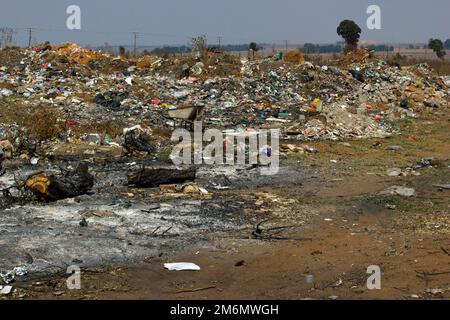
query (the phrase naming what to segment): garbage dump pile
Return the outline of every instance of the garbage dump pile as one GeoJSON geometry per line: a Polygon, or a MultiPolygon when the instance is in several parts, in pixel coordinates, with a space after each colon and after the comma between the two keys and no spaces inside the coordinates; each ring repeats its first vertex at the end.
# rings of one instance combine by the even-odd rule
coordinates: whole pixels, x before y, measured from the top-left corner
{"type": "MultiPolygon", "coordinates": [[[[0,279],[5,285],[29,271],[64,270],[58,264],[96,265],[158,255],[175,240],[181,246],[202,237],[212,230],[227,231],[252,227],[272,214],[265,202],[223,191],[229,189],[254,188],[265,185],[298,185],[308,174],[295,167],[281,167],[276,176],[258,175],[259,168],[252,165],[177,168],[171,164],[169,155],[173,145],[169,136],[176,122],[170,116],[170,111],[185,106],[203,106],[203,128],[218,128],[236,136],[264,128],[280,128],[282,139],[302,141],[321,139],[342,140],[352,138],[383,137],[399,133],[397,120],[420,116],[422,109],[435,114],[448,107],[450,79],[437,76],[431,68],[424,64],[401,69],[370,56],[364,49],[322,66],[304,60],[300,52],[261,59],[242,58],[222,52],[208,52],[204,54],[162,57],[149,55],[136,58],[118,57],[68,44],[56,47],[46,43],[33,48],[8,48],[0,50],[0,204],[2,233],[0,257],[0,279]]],[[[281,152],[301,151],[294,142],[280,144],[281,152]]],[[[296,213],[296,222],[306,221],[308,214],[296,213]]],[[[305,152],[316,153],[315,147],[305,147],[305,152]]],[[[388,193],[400,193],[406,191],[398,187],[388,193]]],[[[270,148],[262,148],[261,153],[269,155],[270,148]]],[[[279,219],[291,219],[283,213],[279,219]]]]}
{"type": "Polygon", "coordinates": [[[0,137],[3,150],[12,150],[20,154],[31,148],[45,144],[51,146],[81,139],[90,143],[124,145],[126,140],[123,129],[139,125],[150,130],[157,128],[169,128],[174,124],[168,115],[169,110],[191,105],[205,106],[204,126],[243,131],[261,128],[280,128],[284,139],[302,140],[384,137],[397,133],[396,121],[408,117],[417,117],[417,110],[447,108],[449,99],[449,79],[437,76],[427,64],[401,68],[371,57],[368,51],[362,50],[327,65],[316,65],[302,59],[292,62],[277,56],[254,60],[223,53],[209,53],[202,58],[191,55],[166,58],[148,55],[137,59],[129,59],[84,49],[73,43],[55,47],[47,43],[31,49],[9,48],[0,51],[0,108],[1,112],[0,137]],[[41,123],[45,133],[36,131],[41,123]]]}

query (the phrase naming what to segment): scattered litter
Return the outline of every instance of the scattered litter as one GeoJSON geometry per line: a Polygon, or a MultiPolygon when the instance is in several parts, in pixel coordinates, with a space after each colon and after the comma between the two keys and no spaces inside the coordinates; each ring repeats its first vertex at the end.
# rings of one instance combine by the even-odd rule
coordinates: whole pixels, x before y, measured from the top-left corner
{"type": "Polygon", "coordinates": [[[16,277],[20,277],[24,276],[28,274],[28,271],[26,267],[22,266],[18,267],[15,267],[13,270],[3,273],[0,272],[0,277],[5,284],[8,284],[14,282],[16,277]]]}
{"type": "Polygon", "coordinates": [[[433,295],[440,295],[444,293],[444,290],[442,289],[436,288],[430,289],[430,288],[426,290],[426,293],[429,293],[433,295]]]}
{"type": "Polygon", "coordinates": [[[11,293],[13,288],[12,286],[6,285],[8,286],[3,286],[1,289],[0,293],[4,295],[7,295],[11,293]]]}
{"type": "Polygon", "coordinates": [[[417,163],[414,167],[414,169],[419,169],[425,167],[438,165],[439,161],[434,158],[430,157],[428,158],[424,158],[417,162],[417,163]]]}
{"type": "Polygon", "coordinates": [[[390,210],[394,210],[398,207],[396,205],[392,204],[387,204],[386,203],[385,208],[390,210]]]}
{"type": "Polygon", "coordinates": [[[33,165],[37,165],[39,161],[39,158],[35,157],[34,157],[30,159],[30,163],[33,165]]]}
{"type": "Polygon", "coordinates": [[[13,270],[15,274],[15,275],[20,277],[24,276],[28,274],[28,272],[27,268],[22,266],[23,267],[15,267],[13,270]]]}
{"type": "Polygon", "coordinates": [[[179,263],[166,263],[164,264],[164,268],[168,269],[170,271],[199,271],[200,269],[201,268],[197,265],[193,263],[190,263],[183,262],[179,263]]]}

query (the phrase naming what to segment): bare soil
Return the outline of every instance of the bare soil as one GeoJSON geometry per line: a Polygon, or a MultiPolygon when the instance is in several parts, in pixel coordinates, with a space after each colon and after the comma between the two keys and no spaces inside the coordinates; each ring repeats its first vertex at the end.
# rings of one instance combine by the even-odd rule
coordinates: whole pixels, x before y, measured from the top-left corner
{"type": "Polygon", "coordinates": [[[199,236],[199,240],[179,250],[168,250],[141,263],[129,265],[111,265],[100,268],[81,270],[82,290],[67,290],[65,274],[15,283],[22,290],[13,298],[36,299],[450,299],[450,191],[432,186],[450,182],[450,145],[449,114],[443,112],[433,115],[425,115],[419,120],[410,120],[403,123],[401,135],[375,143],[377,139],[349,141],[351,148],[335,142],[321,142],[309,144],[319,148],[318,154],[290,154],[285,161],[291,166],[305,169],[310,175],[297,185],[265,186],[220,192],[220,196],[233,202],[236,195],[256,203],[258,210],[248,214],[261,214],[261,233],[255,237],[255,227],[226,232],[218,231],[199,236]],[[423,157],[433,157],[439,161],[438,165],[416,169],[417,174],[398,177],[387,177],[386,170],[394,167],[403,168],[413,165],[423,157]],[[372,264],[381,268],[381,290],[369,290],[365,284],[369,276],[366,271],[372,264]],[[410,198],[379,194],[392,185],[401,185],[415,188],[416,195],[410,198]],[[168,271],[163,268],[163,262],[193,262],[201,266],[201,271],[168,271]],[[401,146],[400,150],[392,151],[388,146],[401,146]]]}

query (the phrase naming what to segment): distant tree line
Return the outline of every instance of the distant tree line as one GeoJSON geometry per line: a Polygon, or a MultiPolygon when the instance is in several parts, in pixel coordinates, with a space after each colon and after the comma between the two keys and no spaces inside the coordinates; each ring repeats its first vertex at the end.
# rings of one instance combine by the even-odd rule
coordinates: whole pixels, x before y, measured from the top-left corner
{"type": "MultiPolygon", "coordinates": [[[[323,53],[338,53],[342,52],[343,48],[341,44],[325,44],[321,45],[317,44],[307,43],[302,47],[298,49],[306,54],[323,53]]],[[[362,48],[364,48],[378,52],[382,52],[393,51],[395,47],[384,44],[379,44],[381,45],[372,45],[362,46],[362,48]]]]}
{"type": "MultiPolygon", "coordinates": [[[[302,52],[306,54],[323,53],[341,53],[344,47],[340,44],[320,44],[306,43],[303,47],[297,48],[302,52]]],[[[183,53],[190,52],[192,47],[183,45],[181,46],[165,46],[156,48],[151,51],[151,53],[156,54],[164,54],[183,53]]],[[[242,51],[248,51],[250,45],[246,44],[227,44],[229,45],[224,45],[219,48],[213,45],[209,45],[208,48],[217,48],[224,51],[242,51]]],[[[395,47],[383,44],[378,45],[371,45],[363,46],[361,47],[380,52],[393,51],[395,47]]],[[[272,47],[274,46],[268,45],[258,45],[258,51],[262,48],[272,47]]],[[[148,53],[147,49],[145,53],[148,53]]]]}
{"type": "Polygon", "coordinates": [[[159,54],[164,54],[183,53],[190,52],[192,48],[185,45],[181,45],[183,46],[165,46],[153,49],[151,52],[151,53],[161,55],[159,54]]]}
{"type": "Polygon", "coordinates": [[[306,54],[321,53],[338,53],[342,51],[342,46],[339,44],[332,44],[322,45],[310,43],[305,43],[303,47],[299,48],[299,50],[306,54]]]}
{"type": "Polygon", "coordinates": [[[450,50],[450,39],[447,39],[444,44],[445,49],[450,50]]]}
{"type": "MultiPolygon", "coordinates": [[[[182,53],[189,52],[192,50],[191,46],[183,45],[181,46],[165,46],[156,48],[151,51],[151,53],[156,54],[165,54],[182,53]]],[[[219,47],[216,45],[208,45],[209,50],[210,49],[219,49],[223,51],[248,51],[249,47],[249,44],[229,44],[227,45],[223,45],[219,47]]],[[[259,45],[261,46],[258,46],[258,51],[262,46],[263,48],[263,45],[259,45]]]]}

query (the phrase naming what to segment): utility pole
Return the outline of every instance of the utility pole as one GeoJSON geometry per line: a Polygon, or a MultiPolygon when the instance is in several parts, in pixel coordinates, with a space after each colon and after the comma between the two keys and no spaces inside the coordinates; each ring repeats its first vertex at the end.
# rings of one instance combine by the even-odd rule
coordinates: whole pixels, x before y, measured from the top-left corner
{"type": "Polygon", "coordinates": [[[32,28],[27,28],[28,32],[28,47],[31,47],[32,34],[33,30],[32,28]]]}
{"type": "Polygon", "coordinates": [[[285,52],[289,51],[288,50],[288,40],[284,40],[285,46],[285,52]]]}
{"type": "Polygon", "coordinates": [[[134,51],[134,56],[136,56],[137,50],[137,40],[138,32],[133,32],[134,38],[134,49],[133,53],[134,51]]]}
{"type": "Polygon", "coordinates": [[[14,29],[6,27],[2,27],[1,29],[0,27],[0,48],[3,48],[8,46],[12,44],[13,42],[13,36],[15,33],[14,29]]]}
{"type": "Polygon", "coordinates": [[[221,47],[221,43],[222,37],[220,36],[217,37],[218,41],[218,47],[220,48],[221,47]]]}

